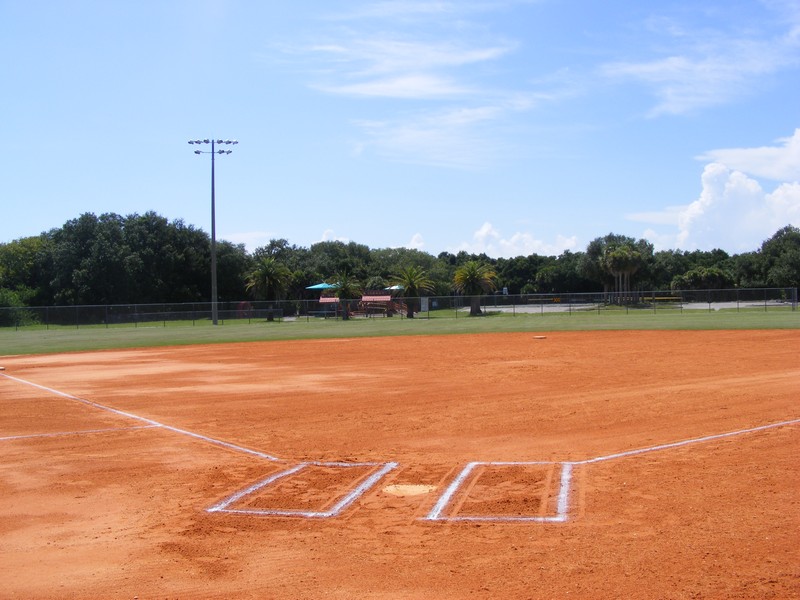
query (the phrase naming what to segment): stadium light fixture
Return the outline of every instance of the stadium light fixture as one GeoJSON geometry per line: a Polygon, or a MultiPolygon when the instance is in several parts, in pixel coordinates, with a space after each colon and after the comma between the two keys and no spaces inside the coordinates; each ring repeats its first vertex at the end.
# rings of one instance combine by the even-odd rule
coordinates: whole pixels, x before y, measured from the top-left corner
{"type": "Polygon", "coordinates": [[[215,169],[214,164],[215,154],[231,154],[233,150],[215,149],[215,144],[225,145],[238,144],[237,140],[221,140],[206,139],[202,140],[189,140],[188,143],[193,145],[198,144],[211,144],[211,151],[194,150],[195,154],[211,154],[211,285],[211,297],[212,319],[213,326],[218,324],[217,281],[216,239],[215,220],[215,169]]]}

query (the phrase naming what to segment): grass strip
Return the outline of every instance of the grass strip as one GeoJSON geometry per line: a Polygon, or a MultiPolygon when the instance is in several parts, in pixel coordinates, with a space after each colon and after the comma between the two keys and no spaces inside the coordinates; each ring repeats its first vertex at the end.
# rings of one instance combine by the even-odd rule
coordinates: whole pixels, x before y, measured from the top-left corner
{"type": "Polygon", "coordinates": [[[565,313],[525,314],[493,313],[480,317],[438,318],[378,318],[341,320],[309,319],[285,320],[280,322],[228,320],[216,327],[205,321],[156,322],[150,325],[72,326],[29,327],[0,329],[0,355],[36,354],[108,349],[258,341],[410,335],[438,335],[497,332],[611,330],[727,330],[800,329],[800,311],[782,310],[758,311],[740,311],[732,310],[704,311],[638,310],[634,311],[593,311],[565,313]]]}

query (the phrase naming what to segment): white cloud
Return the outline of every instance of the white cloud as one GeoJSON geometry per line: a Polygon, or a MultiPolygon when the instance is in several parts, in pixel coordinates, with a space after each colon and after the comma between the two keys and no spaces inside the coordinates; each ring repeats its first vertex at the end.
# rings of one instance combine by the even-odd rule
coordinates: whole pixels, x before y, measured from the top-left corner
{"type": "Polygon", "coordinates": [[[323,231],[320,239],[315,242],[312,242],[312,245],[319,242],[336,241],[344,242],[346,243],[350,241],[349,238],[344,237],[335,235],[335,232],[331,229],[327,229],[323,231]]]}
{"type": "Polygon", "coordinates": [[[723,149],[708,151],[698,158],[719,159],[706,165],[701,176],[701,192],[696,200],[687,205],[666,207],[662,210],[629,214],[625,216],[627,220],[661,226],[647,229],[642,235],[658,249],[672,248],[709,250],[719,248],[734,253],[756,250],[762,242],[788,223],[797,226],[800,220],[800,128],[791,137],[779,139],[780,145],[756,148],[723,149]],[[772,191],[765,190],[751,175],[780,181],[772,191]]]}
{"type": "Polygon", "coordinates": [[[558,235],[553,243],[549,243],[535,239],[533,235],[527,232],[516,232],[506,239],[490,222],[485,222],[473,235],[472,242],[465,242],[456,247],[448,250],[454,253],[463,251],[473,254],[485,253],[489,256],[509,258],[534,254],[550,256],[560,254],[565,250],[575,250],[577,245],[577,238],[558,235]]]}
{"type": "Polygon", "coordinates": [[[512,50],[512,46],[508,44],[498,44],[481,47],[450,41],[432,43],[424,41],[399,39],[387,35],[340,40],[334,43],[311,45],[306,51],[329,63],[326,74],[327,82],[315,84],[314,88],[330,93],[371,96],[426,99],[444,96],[473,94],[478,92],[471,87],[457,83],[453,69],[500,58],[512,50]]]}
{"type": "Polygon", "coordinates": [[[702,189],[700,197],[682,210],[679,217],[676,247],[684,249],[707,249],[721,248],[731,252],[751,251],[757,249],[764,240],[785,225],[800,223],[800,183],[783,183],[772,192],[765,192],[758,182],[739,171],[731,170],[719,163],[711,163],[705,167],[702,177],[702,189]]]}
{"type": "Polygon", "coordinates": [[[432,99],[464,95],[468,91],[451,81],[443,77],[425,74],[410,74],[398,77],[382,78],[352,84],[330,85],[321,85],[315,86],[318,90],[329,93],[354,96],[417,99],[432,99]]]}
{"type": "Polygon", "coordinates": [[[642,82],[651,89],[658,102],[650,111],[650,117],[665,114],[682,114],[701,109],[725,104],[754,90],[757,79],[800,64],[800,38],[797,34],[797,26],[788,22],[783,31],[766,33],[751,30],[747,35],[708,30],[690,31],[670,21],[651,19],[650,24],[667,22],[660,32],[667,38],[660,37],[662,56],[648,60],[610,62],[601,66],[599,72],[607,78],[642,82]]]}
{"type": "Polygon", "coordinates": [[[266,245],[276,235],[274,232],[258,231],[240,232],[228,234],[222,234],[220,238],[235,244],[244,244],[248,252],[252,252],[257,248],[266,245]]]}
{"type": "Polygon", "coordinates": [[[372,117],[351,119],[364,135],[352,142],[356,157],[372,150],[380,158],[407,163],[473,169],[513,156],[506,145],[497,141],[515,129],[502,127],[511,116],[574,93],[572,83],[565,92],[563,80],[532,83],[530,77],[525,78],[525,87],[536,86],[539,90],[497,87],[495,78],[487,79],[486,74],[496,72],[490,66],[516,52],[522,44],[503,35],[493,35],[474,17],[479,13],[497,12],[518,4],[527,4],[542,0],[444,1],[398,0],[390,2],[366,2],[334,16],[323,17],[325,31],[316,35],[313,43],[293,43],[280,46],[282,54],[307,63],[311,88],[322,93],[371,100],[372,117]],[[385,100],[407,100],[402,109],[385,100]],[[347,27],[329,27],[335,21],[347,23],[347,27]],[[416,23],[408,28],[408,19],[416,23]]]}
{"type": "Polygon", "coordinates": [[[724,164],[730,168],[758,177],[763,177],[778,181],[800,181],[800,128],[797,128],[791,137],[778,139],[781,145],[755,148],[740,148],[711,150],[698,157],[699,160],[719,162],[724,164]]]}
{"type": "Polygon", "coordinates": [[[448,109],[412,115],[403,119],[379,121],[355,121],[366,137],[355,144],[355,153],[360,154],[370,148],[381,157],[401,162],[467,169],[485,168],[503,154],[503,146],[482,126],[497,119],[505,110],[499,107],[477,107],[448,109]]]}
{"type": "Polygon", "coordinates": [[[424,250],[425,243],[423,237],[420,233],[415,233],[412,237],[410,241],[404,246],[406,248],[420,250],[424,250]]]}

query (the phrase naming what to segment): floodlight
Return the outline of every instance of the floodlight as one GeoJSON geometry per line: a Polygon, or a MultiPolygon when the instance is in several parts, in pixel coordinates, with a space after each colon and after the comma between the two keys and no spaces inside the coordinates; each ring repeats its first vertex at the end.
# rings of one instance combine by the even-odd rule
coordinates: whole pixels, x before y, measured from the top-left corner
{"type": "Polygon", "coordinates": [[[211,303],[212,323],[218,325],[218,301],[217,278],[216,236],[215,213],[215,191],[214,158],[214,154],[231,154],[232,150],[215,149],[213,144],[235,144],[239,142],[235,141],[219,139],[206,139],[200,140],[189,140],[188,143],[193,145],[206,144],[211,144],[211,151],[203,151],[199,149],[194,150],[194,154],[211,154],[211,303]]]}

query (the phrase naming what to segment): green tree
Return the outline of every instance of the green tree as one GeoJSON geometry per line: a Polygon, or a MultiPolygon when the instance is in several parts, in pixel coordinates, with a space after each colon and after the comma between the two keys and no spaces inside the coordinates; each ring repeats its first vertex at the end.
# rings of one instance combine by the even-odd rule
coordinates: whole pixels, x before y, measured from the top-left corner
{"type": "Polygon", "coordinates": [[[407,266],[399,269],[397,273],[392,277],[392,284],[401,286],[403,289],[403,295],[406,300],[406,317],[413,318],[418,299],[423,293],[430,293],[434,288],[434,283],[424,268],[416,266],[407,266]]]}
{"type": "Polygon", "coordinates": [[[4,288],[14,293],[13,297],[26,305],[37,302],[44,292],[42,287],[43,279],[43,266],[42,259],[47,253],[47,245],[49,241],[46,235],[42,235],[23,238],[4,244],[0,244],[0,289],[4,288]]]}
{"type": "Polygon", "coordinates": [[[732,285],[733,278],[729,273],[718,267],[714,266],[709,267],[699,266],[682,275],[676,276],[671,285],[672,289],[679,290],[723,289],[732,285]]]}
{"type": "Polygon", "coordinates": [[[349,306],[350,301],[361,295],[362,288],[357,278],[346,271],[342,271],[335,276],[336,282],[335,295],[339,298],[343,320],[348,320],[350,315],[349,306]]]}
{"type": "Polygon", "coordinates": [[[387,287],[387,283],[383,276],[377,275],[373,275],[365,282],[364,287],[365,290],[383,291],[387,287]]]}
{"type": "Polygon", "coordinates": [[[322,241],[311,246],[309,256],[310,265],[314,271],[320,274],[323,279],[328,279],[334,274],[346,272],[361,280],[366,280],[371,274],[371,260],[370,251],[367,246],[353,242],[346,243],[339,241],[322,241]]]}
{"type": "Polygon", "coordinates": [[[581,260],[580,267],[581,274],[586,278],[603,284],[604,291],[608,293],[613,290],[622,297],[627,296],[630,292],[632,284],[632,276],[638,272],[647,270],[648,265],[652,262],[653,252],[653,245],[643,239],[637,241],[632,238],[612,233],[602,238],[597,238],[591,242],[581,260]]]}
{"type": "Polygon", "coordinates": [[[529,256],[519,256],[509,259],[505,259],[501,258],[497,260],[496,267],[498,279],[498,287],[507,287],[510,294],[527,293],[521,291],[524,289],[529,291],[535,288],[537,275],[539,271],[548,261],[548,257],[533,254],[529,256]]]}
{"type": "Polygon", "coordinates": [[[60,230],[56,230],[53,235],[52,285],[55,304],[106,304],[118,302],[126,295],[128,282],[125,272],[125,258],[129,253],[123,242],[122,216],[110,213],[99,216],[86,212],[78,218],[67,222],[60,230]]]}
{"type": "Polygon", "coordinates": [[[751,288],[766,287],[763,264],[764,263],[762,254],[757,251],[752,251],[739,254],[732,257],[732,263],[731,270],[734,285],[741,288],[751,288]]]}
{"type": "Polygon", "coordinates": [[[496,288],[496,272],[489,264],[475,260],[468,260],[459,266],[455,271],[453,281],[454,287],[457,292],[470,297],[470,316],[478,316],[482,314],[480,306],[480,299],[481,295],[494,291],[496,288]]]}
{"type": "Polygon", "coordinates": [[[255,266],[250,272],[247,277],[246,289],[252,293],[257,299],[274,300],[281,300],[291,282],[292,273],[286,266],[271,256],[265,256],[258,260],[255,266]]]}
{"type": "MultiPolygon", "coordinates": [[[[182,302],[207,301],[210,297],[211,286],[210,277],[210,236],[201,230],[186,224],[180,219],[171,222],[151,210],[142,215],[133,214],[126,217],[124,223],[124,242],[127,252],[124,262],[129,289],[124,302],[182,302]]],[[[229,299],[227,278],[225,274],[218,289],[220,299],[229,299]]],[[[224,265],[227,261],[227,246],[219,241],[218,248],[218,257],[224,265]]],[[[239,280],[244,274],[238,273],[239,280]]]]}
{"type": "Polygon", "coordinates": [[[763,243],[760,250],[763,260],[764,275],[767,285],[779,287],[800,287],[800,228],[788,225],[777,232],[768,240],[763,243]]]}
{"type": "Polygon", "coordinates": [[[614,277],[615,283],[615,292],[619,298],[626,299],[630,298],[631,286],[630,280],[632,275],[638,271],[642,264],[643,260],[642,254],[630,244],[622,244],[617,246],[607,247],[606,251],[603,256],[603,267],[614,277]]]}
{"type": "Polygon", "coordinates": [[[217,242],[218,295],[219,301],[239,301],[246,297],[247,289],[246,290],[247,275],[254,267],[255,262],[248,253],[244,244],[234,244],[228,241],[222,240],[217,242]]]}
{"type": "Polygon", "coordinates": [[[665,250],[654,253],[653,261],[649,280],[646,284],[650,289],[657,290],[662,290],[669,289],[672,282],[675,276],[683,274],[690,269],[690,260],[683,251],[677,250],[665,250]]]}

